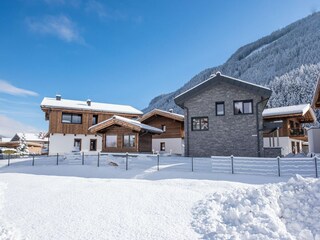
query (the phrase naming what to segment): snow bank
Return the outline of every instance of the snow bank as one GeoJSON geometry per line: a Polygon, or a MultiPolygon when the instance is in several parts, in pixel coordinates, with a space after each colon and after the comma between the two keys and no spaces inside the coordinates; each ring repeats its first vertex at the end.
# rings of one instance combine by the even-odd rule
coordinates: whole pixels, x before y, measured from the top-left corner
{"type": "Polygon", "coordinates": [[[13,240],[20,239],[19,235],[14,230],[14,228],[5,221],[2,215],[4,203],[4,191],[6,188],[6,184],[1,182],[0,183],[0,240],[13,240]]]}
{"type": "Polygon", "coordinates": [[[204,239],[277,239],[320,240],[320,180],[303,178],[298,175],[286,183],[268,184],[260,188],[242,188],[231,192],[223,193],[215,193],[203,200],[197,203],[193,210],[194,219],[192,225],[197,232],[203,235],[204,239]]]}

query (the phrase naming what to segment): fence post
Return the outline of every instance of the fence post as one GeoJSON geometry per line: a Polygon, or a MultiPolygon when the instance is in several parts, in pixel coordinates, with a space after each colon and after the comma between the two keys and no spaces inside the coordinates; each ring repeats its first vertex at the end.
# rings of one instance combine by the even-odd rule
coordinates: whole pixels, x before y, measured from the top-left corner
{"type": "Polygon", "coordinates": [[[10,153],[8,156],[8,166],[10,166],[10,153]]]}
{"type": "Polygon", "coordinates": [[[277,159],[278,169],[278,176],[280,177],[281,176],[280,169],[280,158],[278,155],[277,159]]]}
{"type": "Polygon", "coordinates": [[[160,169],[159,167],[160,163],[160,155],[158,152],[157,157],[157,171],[161,170],[160,169]]]}
{"type": "Polygon", "coordinates": [[[35,162],[34,156],[33,154],[32,165],[33,167],[34,165],[34,160],[35,162]]]}
{"type": "Polygon", "coordinates": [[[56,161],[56,165],[58,165],[59,155],[59,153],[57,153],[56,161]]]}
{"type": "Polygon", "coordinates": [[[98,158],[97,167],[99,167],[100,163],[100,153],[98,151],[98,158]]]}
{"type": "Polygon", "coordinates": [[[191,161],[192,165],[192,173],[194,170],[194,158],[192,157],[191,159],[192,163],[191,161]]]}
{"type": "Polygon", "coordinates": [[[314,159],[315,163],[315,170],[316,178],[318,178],[318,169],[317,162],[317,158],[315,155],[314,159]]]}
{"type": "Polygon", "coordinates": [[[126,170],[128,170],[128,151],[126,154],[126,170]]]}
{"type": "Polygon", "coordinates": [[[82,165],[84,165],[84,152],[82,152],[82,165]]]}
{"type": "Polygon", "coordinates": [[[234,157],[235,156],[231,155],[231,173],[234,174],[234,157]]]}

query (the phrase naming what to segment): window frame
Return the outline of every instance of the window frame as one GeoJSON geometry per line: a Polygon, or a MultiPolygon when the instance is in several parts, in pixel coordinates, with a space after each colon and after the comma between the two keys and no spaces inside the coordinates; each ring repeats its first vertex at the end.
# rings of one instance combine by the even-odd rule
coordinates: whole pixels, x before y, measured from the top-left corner
{"type": "Polygon", "coordinates": [[[89,144],[89,150],[92,151],[97,151],[97,139],[90,139],[89,144]],[[91,147],[91,142],[95,142],[94,146],[96,147],[93,149],[91,147]]]}
{"type": "Polygon", "coordinates": [[[61,123],[66,124],[82,124],[82,119],[83,115],[82,114],[70,113],[62,112],[61,119],[61,123]],[[73,116],[79,116],[81,117],[81,121],[80,123],[76,122],[73,122],[73,116]],[[71,117],[71,118],[70,122],[64,122],[63,117],[65,115],[70,115],[71,117]]]}
{"type": "Polygon", "coordinates": [[[160,142],[160,151],[165,151],[166,146],[165,148],[165,142],[160,142]]]}
{"type": "Polygon", "coordinates": [[[163,132],[166,132],[166,125],[161,125],[161,128],[163,132]]]}
{"type": "Polygon", "coordinates": [[[135,148],[136,146],[136,135],[134,134],[124,134],[123,137],[123,145],[122,143],[123,148],[135,148]],[[125,138],[126,136],[130,137],[128,138],[129,140],[129,146],[125,145],[125,138]],[[133,145],[130,144],[132,139],[133,138],[134,138],[133,145]]]}
{"type": "Polygon", "coordinates": [[[209,129],[209,117],[207,116],[202,116],[200,117],[191,117],[191,131],[208,131],[209,129]],[[207,120],[207,129],[201,129],[201,119],[205,119],[206,118],[207,120]],[[194,129],[194,125],[193,122],[195,119],[199,119],[200,121],[200,129],[194,129]]]}
{"type": "Polygon", "coordinates": [[[117,148],[118,144],[118,135],[114,134],[107,134],[109,135],[105,135],[105,147],[108,148],[117,148]],[[112,136],[115,137],[115,146],[108,146],[107,136],[108,138],[108,136],[112,136]]]}
{"type": "Polygon", "coordinates": [[[92,115],[92,123],[91,121],[92,126],[98,124],[98,118],[99,118],[97,114],[93,114],[95,115],[92,115]],[[93,123],[94,119],[96,119],[96,123],[93,123]]]}
{"type": "Polygon", "coordinates": [[[233,105],[234,115],[250,115],[254,114],[253,101],[253,99],[248,99],[250,100],[235,100],[233,101],[233,105]],[[244,103],[251,103],[251,107],[252,111],[251,113],[244,113],[244,103]],[[235,104],[238,103],[240,103],[238,102],[242,103],[242,107],[243,113],[236,113],[236,111],[235,104]]]}
{"type": "Polygon", "coordinates": [[[224,101],[220,101],[215,103],[215,108],[216,116],[225,116],[225,102],[224,101]],[[218,105],[222,105],[221,104],[223,105],[223,114],[218,114],[218,105]]]}

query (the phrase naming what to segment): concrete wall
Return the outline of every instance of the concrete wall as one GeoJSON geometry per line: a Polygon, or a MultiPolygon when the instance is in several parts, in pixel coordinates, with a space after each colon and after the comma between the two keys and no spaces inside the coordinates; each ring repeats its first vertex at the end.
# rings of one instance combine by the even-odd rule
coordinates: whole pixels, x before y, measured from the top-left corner
{"type": "MultiPolygon", "coordinates": [[[[261,97],[244,89],[225,83],[221,83],[184,102],[185,110],[185,116],[188,116],[188,120],[185,120],[185,135],[186,155],[193,156],[228,156],[232,155],[237,156],[250,156],[254,157],[258,156],[258,145],[256,117],[256,103],[260,101],[261,97]],[[253,114],[243,115],[234,115],[234,100],[253,100],[253,114]],[[203,117],[205,116],[209,118],[209,131],[191,131],[191,117],[203,117]],[[215,107],[215,103],[225,101],[225,116],[216,116],[215,107]],[[186,108],[190,109],[187,115],[188,110],[186,108]]],[[[260,128],[262,128],[262,113],[265,103],[259,105],[258,115],[260,128]]],[[[263,156],[263,141],[262,132],[260,132],[260,148],[261,156],[263,156]]]]}
{"type": "Polygon", "coordinates": [[[165,149],[164,153],[169,153],[183,155],[184,153],[184,143],[183,139],[179,138],[164,138],[162,139],[152,139],[152,148],[155,152],[159,152],[163,153],[163,151],[160,151],[160,144],[161,142],[165,142],[165,149]]]}
{"type": "Polygon", "coordinates": [[[100,136],[90,135],[85,136],[84,134],[76,134],[76,136],[73,134],[54,134],[49,136],[49,155],[60,153],[59,154],[69,153],[73,151],[71,150],[74,150],[74,139],[81,139],[81,152],[89,152],[93,154],[95,154],[101,151],[102,147],[102,139],[100,136]],[[97,139],[97,151],[90,151],[90,139],[97,139]]]}
{"type": "Polygon", "coordinates": [[[320,153],[320,128],[311,128],[309,130],[308,128],[308,133],[309,151],[311,153],[320,153]]]}

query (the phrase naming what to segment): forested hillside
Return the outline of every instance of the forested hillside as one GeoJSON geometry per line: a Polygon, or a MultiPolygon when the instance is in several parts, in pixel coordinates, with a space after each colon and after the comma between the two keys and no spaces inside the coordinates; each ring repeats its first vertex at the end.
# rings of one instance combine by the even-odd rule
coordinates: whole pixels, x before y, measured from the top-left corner
{"type": "Polygon", "coordinates": [[[283,106],[292,104],[307,103],[311,101],[315,83],[320,75],[320,13],[315,13],[311,15],[252,43],[246,45],[240,48],[222,65],[204,70],[195,76],[183,86],[174,92],[160,95],[152,100],[147,108],[142,111],[146,112],[154,108],[158,108],[166,110],[172,108],[177,112],[183,111],[173,103],[174,97],[188,89],[205,80],[213,73],[219,70],[224,74],[251,82],[271,87],[274,92],[269,102],[269,106],[283,106]]]}

